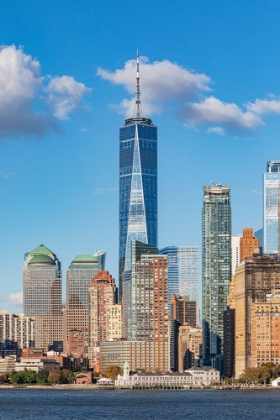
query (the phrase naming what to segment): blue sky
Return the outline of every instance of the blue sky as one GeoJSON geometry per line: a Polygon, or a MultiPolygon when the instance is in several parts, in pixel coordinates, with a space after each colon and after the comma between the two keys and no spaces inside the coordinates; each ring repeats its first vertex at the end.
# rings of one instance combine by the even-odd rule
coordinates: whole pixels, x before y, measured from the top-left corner
{"type": "Polygon", "coordinates": [[[158,127],[159,141],[159,246],[176,245],[201,245],[202,186],[214,181],[230,185],[232,189],[232,231],[234,235],[241,232],[244,227],[252,227],[256,230],[262,227],[262,176],[268,159],[279,159],[280,99],[280,58],[278,49],[280,38],[280,4],[275,0],[260,1],[178,0],[166,4],[153,1],[132,2],[54,1],[42,2],[27,0],[23,2],[11,0],[1,9],[0,42],[2,46],[0,53],[0,189],[1,199],[0,308],[20,312],[20,293],[22,289],[22,265],[24,253],[43,243],[55,253],[62,262],[64,289],[66,268],[78,253],[91,253],[98,249],[107,250],[107,269],[117,279],[118,255],[118,129],[133,110],[135,59],[136,49],[140,50],[141,62],[140,70],[143,114],[151,118],[158,127]]]}

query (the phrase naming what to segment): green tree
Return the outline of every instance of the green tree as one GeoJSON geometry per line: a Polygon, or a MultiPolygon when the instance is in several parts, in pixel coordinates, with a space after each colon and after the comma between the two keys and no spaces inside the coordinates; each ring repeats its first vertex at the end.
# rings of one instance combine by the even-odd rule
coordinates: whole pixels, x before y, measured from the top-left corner
{"type": "Polygon", "coordinates": [[[39,384],[44,384],[48,382],[48,380],[49,372],[46,370],[39,370],[36,375],[36,382],[39,384]]]}
{"type": "Polygon", "coordinates": [[[29,384],[36,383],[36,373],[30,369],[29,370],[25,369],[21,373],[21,375],[23,379],[23,383],[27,383],[29,384]]]}
{"type": "Polygon", "coordinates": [[[117,365],[109,365],[106,370],[105,373],[105,375],[106,377],[111,379],[114,380],[116,379],[117,375],[123,373],[123,369],[117,365]]]}
{"type": "Polygon", "coordinates": [[[60,371],[58,370],[53,371],[49,372],[48,378],[48,382],[52,384],[56,384],[60,383],[60,377],[61,379],[60,371]]]}
{"type": "Polygon", "coordinates": [[[60,381],[62,381],[59,383],[66,383],[64,384],[73,383],[74,373],[71,371],[67,369],[63,369],[60,373],[61,373],[60,381]]]}
{"type": "Polygon", "coordinates": [[[24,382],[21,370],[20,372],[12,371],[9,375],[10,378],[13,384],[23,384],[24,382]]]}

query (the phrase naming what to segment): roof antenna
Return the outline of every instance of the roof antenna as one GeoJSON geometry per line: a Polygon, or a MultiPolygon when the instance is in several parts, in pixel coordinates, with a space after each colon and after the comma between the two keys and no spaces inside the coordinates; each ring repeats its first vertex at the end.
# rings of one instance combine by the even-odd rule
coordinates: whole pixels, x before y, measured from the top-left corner
{"type": "Polygon", "coordinates": [[[140,96],[140,87],[139,66],[139,52],[137,49],[137,59],[136,64],[137,62],[136,82],[136,118],[138,119],[142,118],[140,116],[140,103],[141,105],[140,96]]]}

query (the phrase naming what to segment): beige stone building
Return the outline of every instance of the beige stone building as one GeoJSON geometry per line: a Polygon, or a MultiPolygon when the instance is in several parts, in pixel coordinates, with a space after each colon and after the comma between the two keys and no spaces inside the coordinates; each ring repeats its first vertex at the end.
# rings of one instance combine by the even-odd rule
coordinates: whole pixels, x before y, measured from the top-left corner
{"type": "Polygon", "coordinates": [[[122,305],[120,304],[113,304],[107,306],[107,329],[106,334],[107,340],[112,340],[121,339],[123,334],[122,327],[122,305]]]}
{"type": "Polygon", "coordinates": [[[245,368],[254,367],[266,362],[275,362],[280,361],[279,356],[279,348],[278,344],[279,334],[278,308],[280,310],[278,303],[280,286],[280,260],[278,254],[255,254],[251,259],[247,259],[237,268],[235,276],[236,281],[235,304],[235,374],[237,378],[242,374],[245,368]]]}
{"type": "Polygon", "coordinates": [[[200,350],[202,343],[202,330],[198,328],[193,328],[188,325],[184,325],[179,327],[178,344],[178,371],[181,372],[193,366],[198,366],[200,355],[200,350]]]}

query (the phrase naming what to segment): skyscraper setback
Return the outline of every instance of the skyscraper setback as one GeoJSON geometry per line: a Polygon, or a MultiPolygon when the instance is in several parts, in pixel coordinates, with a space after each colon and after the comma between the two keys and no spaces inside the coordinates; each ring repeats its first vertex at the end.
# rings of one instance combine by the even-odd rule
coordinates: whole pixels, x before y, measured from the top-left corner
{"type": "Polygon", "coordinates": [[[226,302],[231,276],[231,217],[230,194],[230,187],[215,183],[209,187],[203,187],[204,191],[202,234],[202,298],[203,358],[205,364],[214,364],[221,369],[219,362],[223,353],[223,319],[226,308],[226,302]]]}
{"type": "Polygon", "coordinates": [[[119,138],[120,144],[119,181],[119,260],[120,298],[122,298],[122,280],[123,272],[131,270],[131,240],[134,239],[157,247],[157,127],[152,123],[151,119],[141,116],[139,74],[139,57],[137,54],[136,116],[125,120],[125,125],[120,128],[120,134],[119,138]]]}

